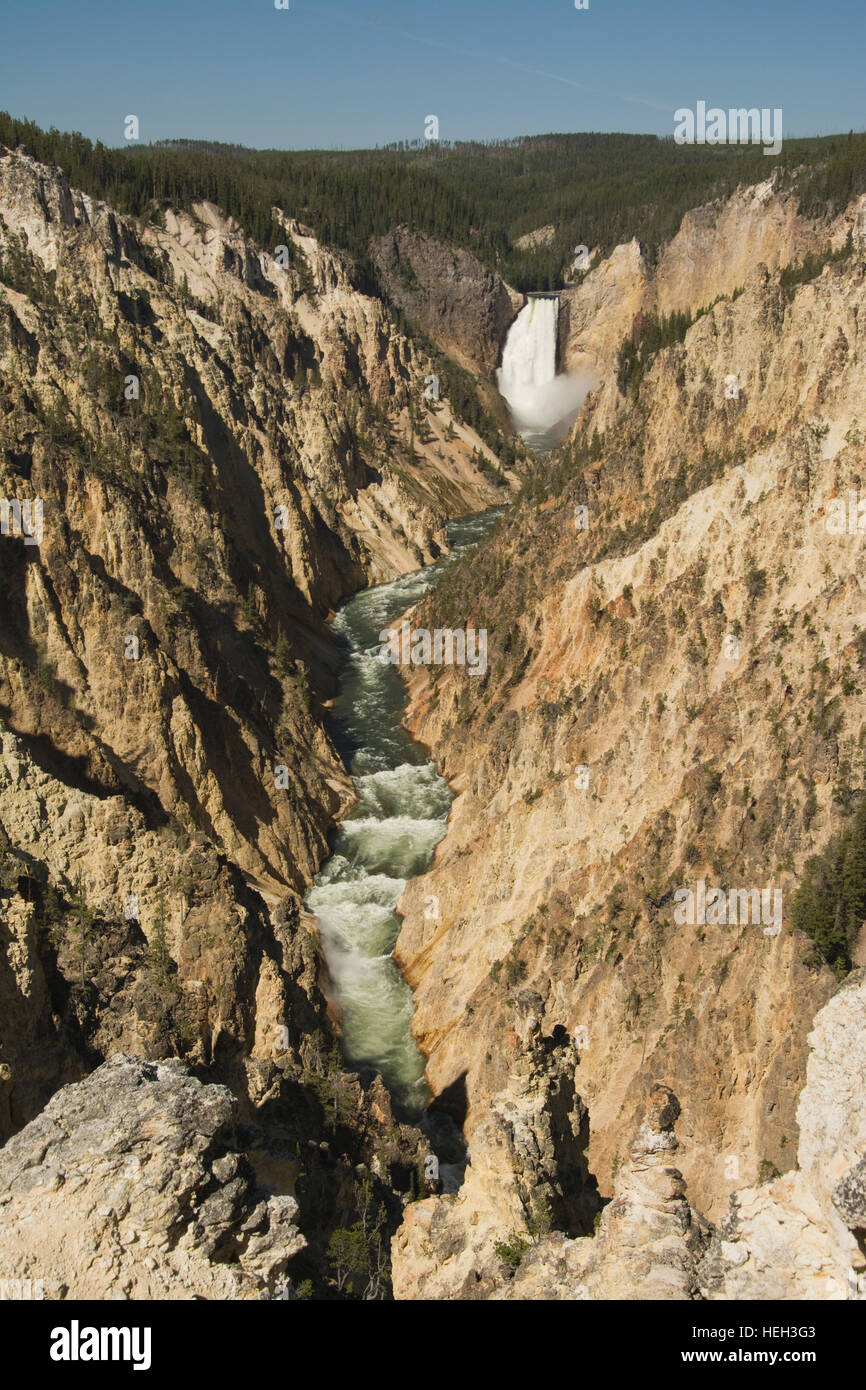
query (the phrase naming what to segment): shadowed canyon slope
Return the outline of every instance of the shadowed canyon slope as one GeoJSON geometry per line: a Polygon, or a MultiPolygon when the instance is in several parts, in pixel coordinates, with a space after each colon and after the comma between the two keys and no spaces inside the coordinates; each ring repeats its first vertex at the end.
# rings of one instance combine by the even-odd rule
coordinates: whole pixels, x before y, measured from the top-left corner
{"type": "Polygon", "coordinates": [[[435,342],[473,372],[490,376],[497,366],[507,330],[526,298],[511,288],[499,276],[484,268],[470,253],[444,245],[433,238],[416,235],[403,226],[373,243],[373,258],[389,297],[435,342]]]}

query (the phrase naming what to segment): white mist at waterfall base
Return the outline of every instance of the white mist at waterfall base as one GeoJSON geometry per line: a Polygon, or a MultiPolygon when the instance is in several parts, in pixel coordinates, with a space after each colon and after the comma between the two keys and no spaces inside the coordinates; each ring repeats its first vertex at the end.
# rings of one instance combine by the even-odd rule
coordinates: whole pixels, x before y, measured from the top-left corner
{"type": "Polygon", "coordinates": [[[594,381],[588,374],[556,374],[558,306],[557,297],[531,297],[510,328],[503,352],[502,365],[497,372],[497,382],[500,392],[508,403],[516,428],[525,435],[550,435],[554,438],[565,436],[594,381]]]}
{"type": "Polygon", "coordinates": [[[392,957],[401,921],[394,908],[409,879],[427,869],[435,847],[445,834],[452,795],[425,752],[401,724],[407,693],[393,665],[381,662],[379,632],[423,596],[442,567],[489,528],[497,512],[463,519],[449,526],[452,555],[432,567],[359,593],[340,609],[333,626],[347,646],[347,659],[333,711],[333,736],[352,774],[359,800],[338,826],[330,853],[305,901],[316,917],[334,998],[341,1010],[342,1050],[350,1067],[381,1073],[400,1111],[418,1116],[430,1096],[424,1077],[424,1059],[412,1037],[413,998],[392,957]]]}

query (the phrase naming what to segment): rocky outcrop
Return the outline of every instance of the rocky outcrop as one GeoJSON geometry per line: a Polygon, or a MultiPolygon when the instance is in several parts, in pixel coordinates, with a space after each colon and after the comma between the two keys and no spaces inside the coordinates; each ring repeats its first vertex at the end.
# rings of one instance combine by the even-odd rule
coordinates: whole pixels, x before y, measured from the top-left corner
{"type": "Polygon", "coordinates": [[[691,1299],[696,1295],[695,1259],[707,1230],[686,1201],[684,1179],[672,1161],[679,1146],[674,1129],[681,1108],[671,1089],[657,1083],[651,1092],[644,1119],[616,1181],[615,1197],[604,1209],[591,1254],[581,1273],[582,1297],[635,1301],[691,1299]]]}
{"type": "Polygon", "coordinates": [[[355,1249],[356,1297],[385,1297],[389,1292],[387,1244],[430,1153],[428,1141],[416,1130],[395,1120],[386,1090],[378,1077],[365,1089],[326,1054],[321,1030],[307,1034],[301,1061],[293,1038],[288,1048],[274,1047],[274,1058],[249,1061],[250,1086],[212,1084],[216,1066],[194,1069],[176,1057],[154,1062],[117,1052],[82,1081],[59,1088],[39,1115],[0,1148],[0,1236],[5,1278],[42,1281],[45,1298],[186,1298],[237,1299],[299,1296],[339,1297],[328,1247],[332,1234],[364,1222],[366,1245],[355,1249]]]}
{"type": "Polygon", "coordinates": [[[706,1297],[713,1299],[866,1299],[866,1185],[866,1085],[866,972],[855,971],[816,1017],[809,1039],[811,1049],[797,1115],[800,1132],[797,1167],[772,1181],[732,1194],[729,1213],[715,1236],[699,1271],[706,1297]]]}
{"type": "MultiPolygon", "coordinates": [[[[643,1121],[616,1178],[613,1198],[602,1206],[585,1171],[581,1178],[585,1214],[578,1233],[548,1204],[546,1223],[538,1220],[546,1204],[538,1199],[524,1207],[523,1221],[493,1201],[471,1225],[469,1241],[462,1239],[458,1215],[461,1200],[477,1208],[479,1181],[470,1166],[465,1196],[433,1198],[410,1207],[393,1244],[394,1287],[397,1298],[489,1299],[510,1301],[641,1300],[686,1300],[699,1297],[697,1267],[711,1234],[705,1220],[688,1205],[682,1175],[672,1162],[679,1145],[673,1129],[680,1112],[678,1100],[669,1087],[656,1083],[645,1104],[643,1121]]],[[[578,1110],[586,1121],[585,1107],[578,1101],[578,1110]]]]}
{"type": "Polygon", "coordinates": [[[200,1084],[178,1060],[150,1063],[118,1053],[84,1081],[60,1089],[38,1117],[0,1149],[0,1207],[4,1277],[40,1280],[45,1299],[239,1299],[272,1297],[288,1261],[306,1245],[296,1226],[297,1204],[291,1195],[258,1191],[251,1166],[236,1144],[237,1101],[225,1087],[200,1084]]]}
{"type": "MultiPolygon", "coordinates": [[[[503,1272],[496,1246],[509,1238],[513,1241],[556,1227],[573,1235],[591,1230],[600,1205],[594,1178],[588,1172],[585,1154],[589,1136],[589,1116],[575,1085],[575,1049],[562,1027],[546,1038],[541,1031],[542,999],[528,990],[518,999],[518,1017],[507,1041],[511,1067],[505,1087],[492,1099],[459,1191],[410,1205],[392,1245],[393,1291],[398,1299],[431,1298],[487,1298],[502,1284],[503,1272]]],[[[444,1102],[459,1112],[454,1093],[460,1093],[459,1082],[444,1102]]]]}
{"type": "Polygon", "coordinates": [[[552,224],[548,224],[542,227],[537,228],[515,239],[514,246],[521,250],[534,250],[539,247],[551,245],[555,239],[556,227],[552,224]]]}
{"type": "MultiPolygon", "coordinates": [[[[105,803],[88,806],[82,793],[72,799],[100,830],[113,827],[114,834],[92,834],[86,882],[65,900],[44,859],[5,850],[6,895],[0,920],[0,1050],[5,1066],[0,1092],[0,1140],[32,1118],[59,1085],[77,1078],[116,1050],[157,1058],[182,1054],[256,1097],[261,1085],[255,1066],[274,1062],[276,1038],[285,1030],[283,1058],[325,1026],[326,1003],[318,988],[319,964],[314,936],[301,925],[293,898],[269,910],[239,872],[199,835],[148,831],[141,817],[117,796],[104,818],[105,803]],[[116,878],[118,844],[133,877],[118,888],[116,878]],[[152,916],[147,907],[149,893],[164,874],[169,888],[157,892],[152,916]]],[[[32,772],[48,812],[71,798],[65,789],[32,772]]],[[[34,829],[45,841],[54,826],[34,829]]]]}
{"type": "Polygon", "coordinates": [[[799,214],[797,194],[779,191],[772,178],[759,185],[742,188],[730,197],[693,209],[685,215],[675,236],[660,250],[654,263],[649,262],[638,235],[631,242],[618,246],[584,277],[579,286],[564,290],[560,298],[560,357],[566,371],[588,371],[609,381],[615,368],[617,353],[639,313],[666,316],[676,312],[696,312],[743,288],[762,264],[770,272],[800,261],[817,249],[842,246],[850,230],[856,234],[864,199],[853,205],[827,226],[799,214]]]}
{"type": "Polygon", "coordinates": [[[469,370],[481,375],[491,375],[498,364],[507,331],[526,298],[506,284],[499,276],[485,268],[472,254],[400,226],[374,242],[370,250],[382,284],[391,299],[439,348],[469,370]]]}
{"type": "MultiPolygon", "coordinates": [[[[800,1138],[797,1169],[766,1183],[731,1194],[729,1213],[716,1230],[690,1205],[678,1159],[682,1149],[674,1129],[681,1113],[678,1098],[666,1084],[654,1083],[644,1104],[642,1121],[613,1180],[613,1194],[596,1216],[591,1234],[574,1237],[560,1220],[552,1231],[532,1221],[509,1227],[514,1212],[499,1209],[499,1239],[492,1239],[496,1208],[493,1195],[500,1184],[488,1170],[484,1204],[479,1201],[480,1183],[469,1166],[464,1194],[435,1198],[411,1207],[393,1242],[394,1282],[396,1297],[536,1301],[840,1300],[866,1298],[864,1174],[866,1163],[866,1088],[863,1083],[866,994],[866,971],[855,971],[817,1016],[811,1033],[807,1076],[798,1107],[800,1138]],[[468,1207],[459,1221],[461,1199],[468,1207]]],[[[488,1161],[490,1145],[484,1145],[481,1163],[488,1161]]]]}
{"type": "Polygon", "coordinates": [[[855,971],[814,1020],[805,1085],[797,1108],[800,1133],[797,1168],[769,1182],[732,1193],[728,1215],[716,1231],[688,1204],[682,1173],[671,1163],[680,1145],[673,1130],[680,1113],[679,1101],[667,1086],[656,1084],[651,1091],[643,1122],[616,1177],[613,1198],[605,1206],[593,1239],[568,1240],[560,1233],[535,1240],[521,1258],[514,1276],[492,1296],[505,1299],[706,1300],[812,1301],[866,1298],[863,1173],[866,1151],[866,1088],[863,1084],[866,1012],[866,973],[855,971]]]}
{"type": "Polygon", "coordinates": [[[495,1295],[506,1300],[554,1300],[681,1301],[698,1297],[697,1262],[710,1234],[704,1220],[688,1206],[682,1175],[672,1162],[679,1146],[674,1129],[681,1107],[669,1087],[656,1083],[651,1090],[643,1120],[616,1180],[614,1197],[604,1207],[592,1237],[569,1241],[558,1234],[537,1240],[523,1256],[513,1278],[495,1295]]]}

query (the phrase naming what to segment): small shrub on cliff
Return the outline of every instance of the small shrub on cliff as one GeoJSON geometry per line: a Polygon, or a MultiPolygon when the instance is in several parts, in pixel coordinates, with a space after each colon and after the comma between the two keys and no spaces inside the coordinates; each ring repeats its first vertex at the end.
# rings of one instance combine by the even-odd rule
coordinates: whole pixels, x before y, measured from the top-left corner
{"type": "Polygon", "coordinates": [[[747,592],[750,599],[754,600],[762,596],[766,588],[766,571],[758,567],[751,557],[748,562],[745,579],[747,592]]]}
{"type": "Polygon", "coordinates": [[[291,646],[284,632],[280,631],[274,649],[274,662],[276,670],[279,676],[285,679],[289,678],[294,672],[294,666],[291,646]]]}
{"type": "Polygon", "coordinates": [[[505,978],[508,985],[513,986],[521,982],[525,979],[527,972],[527,967],[525,961],[512,954],[505,958],[505,978]]]}
{"type": "Polygon", "coordinates": [[[172,962],[169,951],[166,918],[164,903],[160,896],[154,915],[150,937],[149,949],[150,961],[160,983],[163,987],[168,984],[172,962]]]}
{"type": "Polygon", "coordinates": [[[23,865],[15,853],[3,852],[0,856],[0,896],[10,896],[16,892],[23,865]]]}
{"type": "Polygon", "coordinates": [[[256,585],[251,582],[248,586],[246,597],[241,607],[241,614],[244,622],[254,630],[258,630],[260,623],[259,598],[260,591],[256,585]]]}
{"type": "Polygon", "coordinates": [[[339,1048],[335,1043],[327,1056],[317,1055],[313,1065],[306,1073],[305,1080],[316,1092],[334,1134],[340,1124],[349,1122],[357,1112],[357,1096],[350,1074],[343,1071],[339,1048]]]}
{"type": "Polygon", "coordinates": [[[532,1209],[527,1218],[527,1228],[531,1236],[536,1240],[540,1237],[549,1234],[553,1227],[553,1219],[548,1198],[544,1194],[534,1193],[532,1201],[532,1209]]]}
{"type": "Polygon", "coordinates": [[[494,1244],[494,1250],[497,1256],[512,1273],[517,1270],[526,1251],[529,1247],[529,1241],[515,1232],[511,1232],[504,1240],[498,1241],[494,1244]]]}
{"type": "Polygon", "coordinates": [[[759,1184],[764,1184],[778,1179],[781,1175],[779,1169],[769,1159],[762,1159],[759,1167],[758,1180],[759,1184]]]}

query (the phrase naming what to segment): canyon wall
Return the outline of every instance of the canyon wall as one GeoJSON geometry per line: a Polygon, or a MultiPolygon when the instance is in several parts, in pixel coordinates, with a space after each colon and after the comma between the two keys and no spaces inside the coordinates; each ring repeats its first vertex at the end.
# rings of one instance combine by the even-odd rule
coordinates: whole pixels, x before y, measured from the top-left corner
{"type": "Polygon", "coordinates": [[[472,254],[401,226],[373,243],[371,250],[378,276],[390,299],[438,346],[467,369],[480,376],[491,377],[498,364],[507,331],[525,301],[525,296],[506,284],[501,277],[485,268],[472,254]]]}
{"type": "MultiPolygon", "coordinates": [[[[619,246],[584,277],[580,285],[563,291],[560,297],[560,356],[564,370],[576,372],[589,370],[609,379],[620,347],[638,314],[668,315],[707,308],[720,297],[728,297],[742,289],[760,264],[770,272],[803,260],[809,252],[843,244],[849,231],[863,223],[862,199],[827,226],[801,215],[796,194],[777,191],[773,176],[761,184],[740,189],[732,196],[691,210],[684,217],[677,234],[650,259],[637,234],[632,241],[619,246]]],[[[596,418],[609,424],[616,414],[616,405],[596,418]]]]}
{"type": "MultiPolygon", "coordinates": [[[[0,1140],[22,1129],[63,1085],[77,1083],[115,1053],[158,1060],[181,1057],[207,1080],[227,1083],[278,1190],[299,1202],[313,1279],[325,1279],[327,1232],[357,1216],[356,1182],[371,1181],[392,1223],[428,1145],[417,1131],[396,1125],[381,1083],[362,1089],[338,1062],[313,925],[300,912],[301,897],[326,853],[328,830],[355,793],[325,729],[325,702],[334,693],[340,654],[326,623],[342,597],[430,562],[447,549],[446,519],[501,501],[490,450],[443,400],[423,398],[430,361],[397,327],[380,300],[358,291],[352,266],[282,212],[284,244],[262,250],[208,202],[188,214],[167,208],[142,224],[71,188],[63,174],[18,151],[0,151],[0,494],[5,500],[0,566],[0,1140]]],[[[254,1286],[272,1288],[277,1263],[254,1286]]]]}
{"type": "MultiPolygon", "coordinates": [[[[445,1263],[413,1215],[395,1245],[396,1286],[464,1298],[499,1271],[496,1241],[538,1231],[538,1219],[520,1190],[512,1150],[491,1117],[527,1104],[520,1002],[532,996],[542,1035],[572,1047],[575,1090],[589,1111],[588,1169],[610,1195],[654,1081],[668,1083],[681,1102],[682,1172],[694,1207],[720,1220],[735,1189],[791,1167],[811,1020],[837,984],[809,939],[791,928],[791,902],[806,859],[823,848],[862,794],[864,771],[864,626],[862,537],[832,525],[835,501],[860,488],[864,467],[864,258],[859,205],[811,236],[762,187],[690,216],[654,274],[656,302],[664,311],[716,302],[675,344],[656,353],[628,399],[617,390],[615,350],[645,299],[636,245],[619,248],[573,296],[595,295],[593,364],[607,367],[603,385],[586,402],[571,445],[551,459],[479,558],[452,571],[414,617],[418,625],[487,628],[488,674],[480,680],[455,667],[412,671],[410,721],[457,792],[448,829],[429,872],[406,888],[397,956],[416,994],[415,1030],[435,1093],[445,1099],[459,1092],[470,1161],[464,1186],[441,1218],[460,1257],[445,1263]],[[676,905],[699,885],[781,892],[782,914],[685,921],[676,905]],[[767,264],[843,247],[851,230],[850,250],[790,287],[767,264]],[[716,227],[730,255],[688,253],[708,235],[716,227]],[[635,271],[635,300],[622,305],[622,267],[635,271]]],[[[543,1180],[555,1191],[556,1162],[543,1180]]]]}

